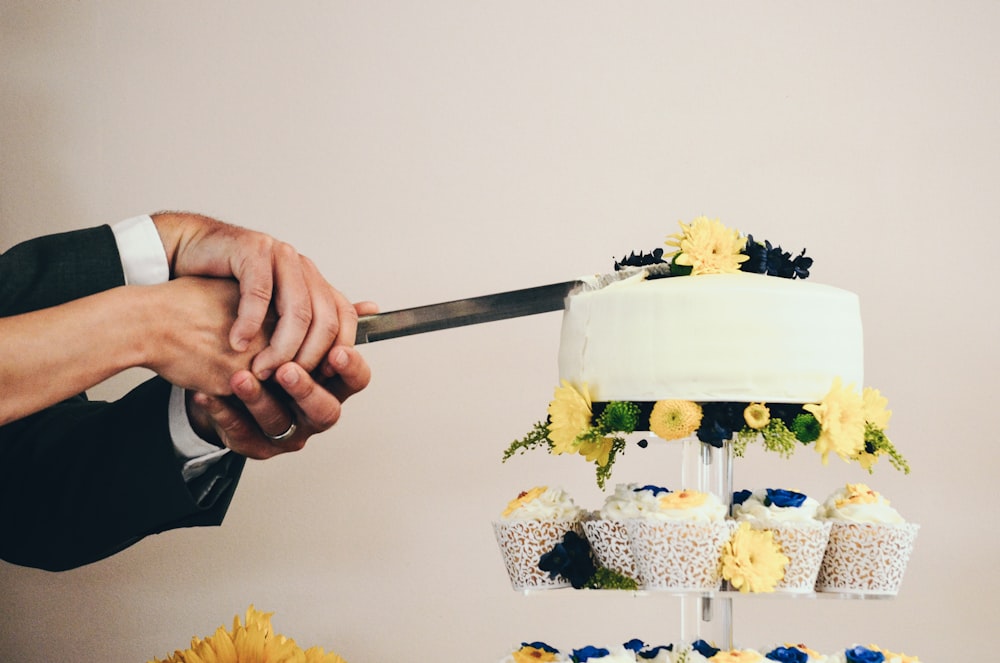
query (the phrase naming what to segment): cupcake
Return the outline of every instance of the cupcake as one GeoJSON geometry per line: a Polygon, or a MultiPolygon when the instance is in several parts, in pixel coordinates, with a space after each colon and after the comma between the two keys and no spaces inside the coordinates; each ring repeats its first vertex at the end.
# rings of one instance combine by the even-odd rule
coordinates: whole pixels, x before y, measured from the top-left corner
{"type": "Polygon", "coordinates": [[[784,572],[784,576],[774,588],[774,592],[807,593],[814,591],[816,581],[828,542],[831,524],[817,519],[819,504],[816,500],[801,493],[779,489],[763,489],[755,491],[741,491],[734,494],[732,515],[735,520],[748,522],[752,528],[771,531],[775,541],[789,560],[784,572]]]}
{"type": "Polygon", "coordinates": [[[571,663],[569,656],[561,653],[556,649],[542,642],[534,642],[530,643],[522,643],[521,647],[499,661],[499,663],[571,663]]]}
{"type": "Polygon", "coordinates": [[[513,588],[518,591],[533,589],[546,589],[567,587],[571,584],[569,580],[542,570],[539,565],[542,556],[551,552],[556,545],[562,543],[567,532],[573,532],[580,537],[584,536],[580,524],[582,512],[563,489],[540,486],[521,493],[509,503],[498,521],[493,523],[495,533],[513,588]]]}
{"type": "Polygon", "coordinates": [[[613,494],[608,496],[600,510],[592,513],[583,521],[582,525],[599,565],[638,581],[638,572],[630,544],[626,523],[628,519],[639,517],[642,511],[657,508],[657,501],[652,492],[643,490],[638,484],[618,484],[613,494]]]}
{"type": "Polygon", "coordinates": [[[642,499],[654,498],[648,509],[644,508],[637,517],[626,520],[632,551],[635,558],[641,586],[647,589],[660,589],[676,591],[702,591],[718,589],[720,584],[720,556],[722,547],[729,538],[734,523],[725,519],[727,509],[718,497],[710,493],[687,490],[674,492],[658,486],[645,486],[640,490],[642,499]]]}
{"type": "Polygon", "coordinates": [[[820,509],[820,517],[832,524],[828,546],[817,578],[816,591],[862,595],[895,595],[898,591],[909,559],[919,526],[905,521],[883,496],[863,484],[848,484],[830,496],[820,509]]]}

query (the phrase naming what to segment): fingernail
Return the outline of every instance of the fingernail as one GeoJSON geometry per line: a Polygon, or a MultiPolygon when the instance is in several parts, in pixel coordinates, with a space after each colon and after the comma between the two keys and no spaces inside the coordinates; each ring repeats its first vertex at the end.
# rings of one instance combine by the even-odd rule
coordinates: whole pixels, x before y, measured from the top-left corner
{"type": "Polygon", "coordinates": [[[281,372],[278,378],[284,386],[293,386],[298,383],[299,379],[298,371],[291,367],[281,372]]]}
{"type": "Polygon", "coordinates": [[[347,366],[349,362],[349,358],[347,352],[341,349],[336,351],[335,351],[333,360],[334,362],[334,366],[339,369],[347,366]]]}
{"type": "Polygon", "coordinates": [[[237,338],[232,341],[232,345],[234,349],[238,352],[242,352],[246,350],[249,346],[250,340],[246,338],[237,338]]]}

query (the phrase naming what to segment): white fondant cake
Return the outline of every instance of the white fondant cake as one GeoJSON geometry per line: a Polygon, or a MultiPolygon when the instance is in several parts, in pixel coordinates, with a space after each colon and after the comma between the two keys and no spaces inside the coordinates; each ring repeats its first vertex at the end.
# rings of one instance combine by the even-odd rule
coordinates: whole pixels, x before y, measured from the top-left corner
{"type": "Polygon", "coordinates": [[[858,295],[829,285],[741,272],[643,280],[641,276],[570,296],[564,313],[559,354],[559,377],[576,385],[587,384],[595,401],[648,401],[676,399],[706,402],[730,401],[739,402],[819,403],[836,377],[860,389],[863,383],[863,339],[858,295]]]}

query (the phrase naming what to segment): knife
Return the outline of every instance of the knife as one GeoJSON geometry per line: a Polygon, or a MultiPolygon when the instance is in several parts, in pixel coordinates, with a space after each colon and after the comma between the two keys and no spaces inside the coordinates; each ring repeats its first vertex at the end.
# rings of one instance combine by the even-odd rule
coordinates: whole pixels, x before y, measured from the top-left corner
{"type": "MultiPolygon", "coordinates": [[[[617,272],[540,286],[363,316],[359,320],[355,344],[359,344],[433,331],[512,318],[521,317],[564,309],[567,297],[576,291],[597,289],[636,275],[646,276],[665,272],[655,268],[625,269],[617,272]]],[[[670,265],[663,265],[667,270],[670,265]]]]}

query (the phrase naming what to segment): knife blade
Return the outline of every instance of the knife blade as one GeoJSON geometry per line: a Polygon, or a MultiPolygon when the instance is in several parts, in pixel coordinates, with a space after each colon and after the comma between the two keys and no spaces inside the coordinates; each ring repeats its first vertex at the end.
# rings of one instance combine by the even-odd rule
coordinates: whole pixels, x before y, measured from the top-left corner
{"type": "Polygon", "coordinates": [[[403,309],[360,317],[355,342],[359,344],[433,331],[549,312],[563,309],[565,300],[572,290],[584,283],[579,280],[564,282],[403,309]]]}
{"type": "Polygon", "coordinates": [[[555,311],[564,309],[567,296],[577,291],[594,290],[631,278],[656,278],[671,275],[668,262],[635,268],[624,268],[616,272],[585,277],[569,281],[481,296],[363,316],[359,320],[355,345],[410,335],[555,311]]]}

